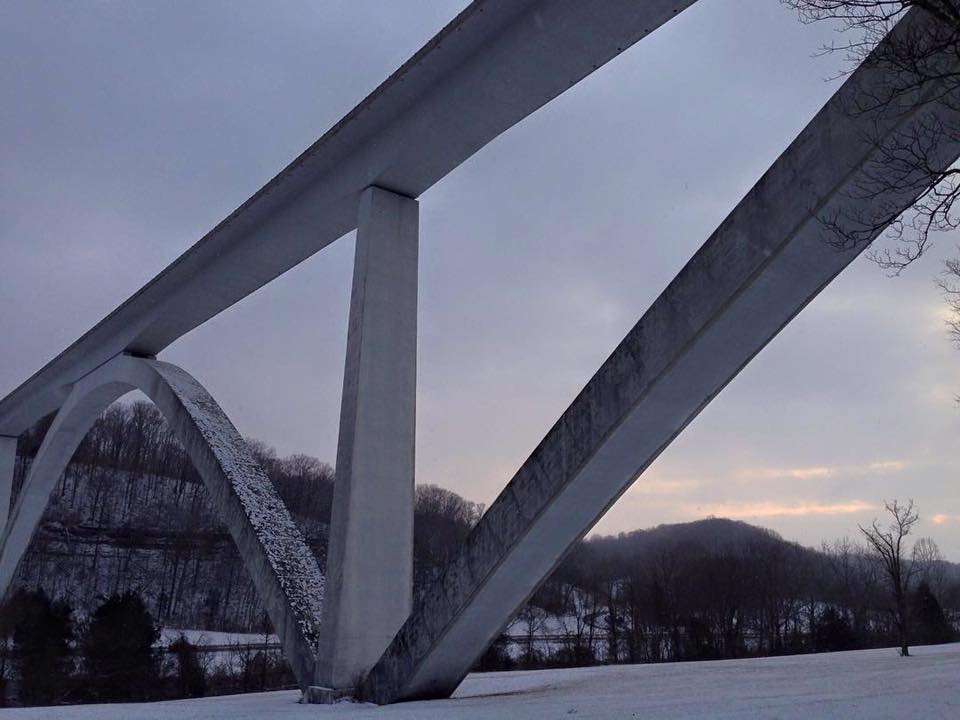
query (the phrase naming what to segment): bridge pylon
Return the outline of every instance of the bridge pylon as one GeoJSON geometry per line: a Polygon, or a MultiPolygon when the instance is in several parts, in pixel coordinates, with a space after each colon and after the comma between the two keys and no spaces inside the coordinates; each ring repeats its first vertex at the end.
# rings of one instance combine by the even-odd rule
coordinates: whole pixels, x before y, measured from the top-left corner
{"type": "Polygon", "coordinates": [[[373,667],[411,612],[412,600],[418,267],[418,201],[374,186],[361,193],[358,211],[358,224],[329,546],[327,556],[326,589],[315,685],[307,694],[308,701],[323,703],[354,694],[361,678],[373,667]]]}

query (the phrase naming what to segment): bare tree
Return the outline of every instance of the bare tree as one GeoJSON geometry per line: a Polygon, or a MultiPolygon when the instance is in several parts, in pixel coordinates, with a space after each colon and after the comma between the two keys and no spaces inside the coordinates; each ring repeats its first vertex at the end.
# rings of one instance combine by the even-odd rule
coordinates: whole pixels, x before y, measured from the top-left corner
{"type": "Polygon", "coordinates": [[[879,520],[875,519],[869,528],[858,526],[865,538],[869,547],[881,565],[889,583],[893,605],[891,612],[898,633],[901,655],[905,657],[909,655],[909,620],[907,600],[915,565],[904,558],[904,542],[919,518],[911,499],[905,507],[895,499],[891,502],[885,502],[885,508],[892,518],[886,527],[881,527],[879,520]]]}
{"type": "MultiPolygon", "coordinates": [[[[960,140],[960,123],[941,120],[946,116],[955,118],[960,102],[960,0],[780,0],[797,11],[803,22],[827,21],[840,25],[846,41],[828,46],[824,51],[845,53],[848,71],[867,59],[885,71],[889,80],[885,87],[851,112],[868,111],[879,106],[900,105],[904,111],[920,111],[922,120],[912,130],[895,133],[892,140],[876,143],[880,151],[874,168],[868,170],[853,194],[860,199],[877,199],[899,190],[917,194],[908,211],[892,203],[869,217],[822,218],[832,230],[838,247],[864,246],[886,231],[884,246],[871,248],[867,255],[891,275],[898,275],[932,246],[931,234],[960,228],[960,168],[937,163],[937,148],[960,140]],[[886,42],[879,43],[902,17],[911,9],[926,22],[915,23],[910,30],[889,36],[886,42]],[[927,104],[949,109],[949,114],[929,112],[922,114],[927,104]],[[937,91],[927,92],[935,83],[937,91]]],[[[948,326],[952,340],[960,347],[960,257],[947,260],[937,282],[952,314],[948,326]]]]}
{"type": "MultiPolygon", "coordinates": [[[[947,322],[951,339],[960,348],[960,257],[946,259],[944,268],[938,281],[939,286],[946,302],[951,311],[951,315],[947,322]]],[[[960,252],[960,246],[957,251],[960,252]]]]}
{"type": "Polygon", "coordinates": [[[945,584],[946,571],[947,567],[946,562],[936,542],[931,538],[920,538],[915,544],[912,551],[912,563],[915,567],[915,573],[921,582],[925,582],[938,601],[942,601],[945,584]]]}
{"type": "Polygon", "coordinates": [[[869,626],[869,611],[877,594],[879,580],[877,566],[864,547],[848,538],[844,538],[831,543],[824,543],[821,551],[826,560],[832,582],[829,596],[832,601],[839,604],[841,612],[850,623],[855,634],[861,637],[866,636],[869,626]]]}
{"type": "Polygon", "coordinates": [[[483,513],[483,506],[466,500],[455,493],[435,485],[418,485],[415,490],[414,551],[415,562],[414,575],[415,597],[419,597],[444,566],[448,563],[483,513]]]}
{"type": "Polygon", "coordinates": [[[869,256],[890,274],[897,274],[924,254],[931,245],[931,233],[960,227],[960,215],[954,210],[960,187],[958,167],[941,167],[937,149],[960,138],[960,124],[944,121],[945,113],[924,112],[924,107],[955,110],[960,108],[960,66],[956,61],[960,47],[960,2],[956,0],[781,0],[786,5],[795,9],[803,22],[830,21],[841,26],[845,40],[824,49],[846,55],[848,71],[865,60],[884,72],[885,83],[848,109],[854,114],[871,112],[882,106],[906,113],[920,112],[920,122],[884,141],[876,140],[877,158],[852,193],[859,200],[876,199],[908,193],[916,196],[911,208],[905,214],[899,201],[881,204],[881,211],[868,216],[847,214],[842,217],[823,219],[835,232],[837,244],[846,248],[868,244],[886,230],[888,247],[870,250],[869,256]],[[887,36],[891,29],[910,9],[924,18],[887,36]]]}
{"type": "Polygon", "coordinates": [[[527,602],[517,615],[516,619],[520,624],[522,648],[520,659],[522,666],[529,668],[536,667],[541,660],[541,653],[537,643],[539,637],[544,634],[547,628],[548,618],[546,611],[532,602],[527,602]]]}

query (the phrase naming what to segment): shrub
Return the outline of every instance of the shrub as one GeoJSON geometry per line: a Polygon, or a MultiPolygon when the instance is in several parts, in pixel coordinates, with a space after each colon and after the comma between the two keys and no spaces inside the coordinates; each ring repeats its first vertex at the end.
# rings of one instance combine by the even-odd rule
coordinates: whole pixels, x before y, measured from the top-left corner
{"type": "Polygon", "coordinates": [[[205,670],[198,660],[197,646],[189,642],[182,633],[177,640],[170,645],[170,650],[174,655],[177,662],[176,678],[177,696],[184,698],[201,697],[207,693],[207,680],[205,670]]]}

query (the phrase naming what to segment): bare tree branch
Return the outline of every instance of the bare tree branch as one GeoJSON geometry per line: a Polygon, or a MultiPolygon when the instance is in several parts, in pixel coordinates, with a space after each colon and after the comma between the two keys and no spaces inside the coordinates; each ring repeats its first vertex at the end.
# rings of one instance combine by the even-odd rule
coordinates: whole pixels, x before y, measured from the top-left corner
{"type": "MultiPolygon", "coordinates": [[[[848,109],[854,115],[889,106],[922,111],[924,105],[960,106],[960,76],[953,62],[945,63],[944,58],[960,58],[960,0],[780,0],[785,5],[795,10],[802,22],[830,21],[837,25],[844,41],[824,47],[823,52],[843,52],[848,72],[867,60],[885,71],[890,80],[848,109]],[[880,42],[897,22],[910,9],[920,9],[936,21],[918,26],[924,29],[890,36],[884,44],[880,42]],[[945,89],[938,93],[925,92],[934,83],[945,89]],[[925,98],[917,108],[918,96],[925,98]]],[[[852,215],[823,218],[838,247],[845,249],[871,244],[878,235],[884,237],[884,247],[873,249],[867,255],[890,275],[897,275],[930,250],[932,233],[956,229],[960,223],[955,207],[960,191],[956,167],[944,171],[933,161],[934,151],[945,139],[960,137],[960,127],[944,124],[930,113],[914,128],[886,141],[875,140],[878,158],[851,194],[855,200],[876,200],[891,194],[916,193],[916,199],[906,213],[895,205],[881,206],[881,211],[870,216],[852,215]]]]}

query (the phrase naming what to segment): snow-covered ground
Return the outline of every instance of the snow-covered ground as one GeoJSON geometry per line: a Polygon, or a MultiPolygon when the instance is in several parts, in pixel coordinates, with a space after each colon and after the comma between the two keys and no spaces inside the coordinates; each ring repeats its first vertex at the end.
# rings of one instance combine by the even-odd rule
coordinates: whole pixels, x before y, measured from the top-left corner
{"type": "Polygon", "coordinates": [[[400,704],[383,708],[367,705],[306,706],[297,704],[299,692],[279,692],[159,703],[0,710],[0,720],[44,719],[93,720],[237,720],[330,718],[334,720],[470,720],[489,717],[499,720],[534,720],[566,717],[606,719],[637,718],[752,718],[817,720],[821,718],[924,718],[937,719],[960,718],[960,644],[915,649],[915,657],[901,659],[893,649],[776,658],[659,665],[615,666],[569,670],[475,674],[468,677],[451,700],[400,704]]]}

